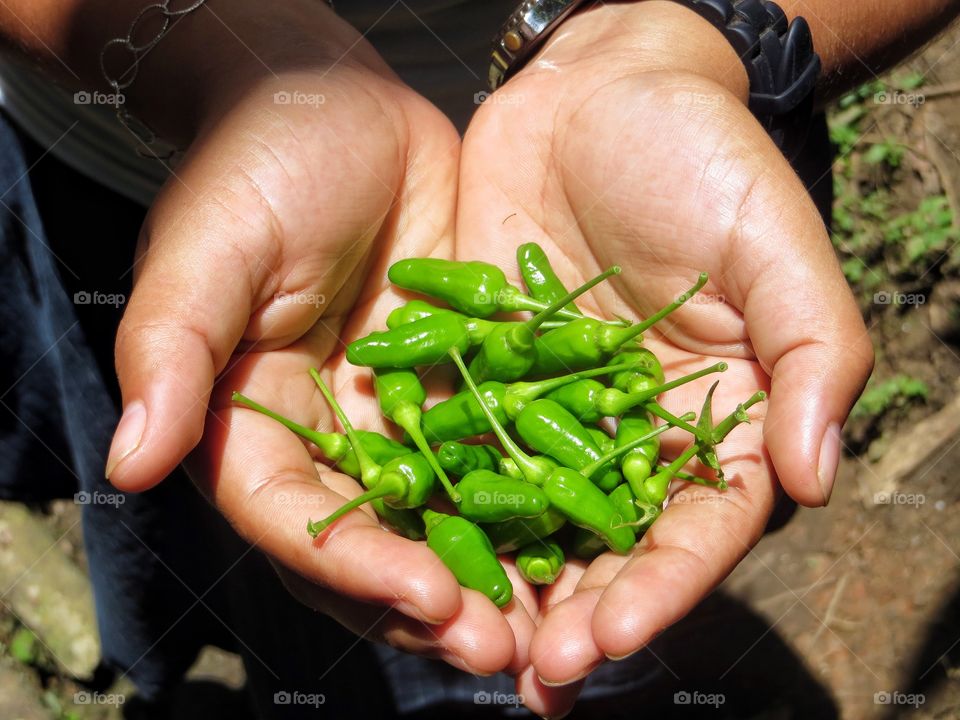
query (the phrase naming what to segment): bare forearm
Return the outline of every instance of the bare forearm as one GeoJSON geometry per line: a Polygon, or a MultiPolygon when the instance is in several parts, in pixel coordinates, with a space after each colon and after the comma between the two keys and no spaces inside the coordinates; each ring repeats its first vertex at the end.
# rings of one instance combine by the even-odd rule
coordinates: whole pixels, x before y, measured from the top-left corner
{"type": "MultiPolygon", "coordinates": [[[[127,106],[172,139],[185,139],[195,132],[197,119],[209,104],[231,88],[247,86],[261,76],[277,75],[282,69],[298,64],[308,48],[312,57],[338,59],[355,40],[353,31],[318,0],[288,0],[282,3],[262,3],[257,0],[211,0],[193,13],[171,19],[169,33],[139,60],[135,84],[124,91],[127,106]]],[[[148,0],[0,0],[0,46],[38,65],[59,82],[75,89],[110,89],[100,66],[101,51],[111,39],[126,37],[133,20],[152,3],[148,0]]],[[[117,45],[106,56],[107,68],[115,78],[133,65],[133,57],[117,45]]],[[[132,40],[141,45],[155,37],[162,18],[153,13],[132,40]]],[[[174,0],[171,11],[188,6],[187,0],[174,0]]]]}
{"type": "Polygon", "coordinates": [[[780,0],[789,17],[803,16],[810,24],[816,48],[823,62],[822,97],[834,96],[859,82],[873,78],[928,42],[960,13],[960,0],[780,0]]]}

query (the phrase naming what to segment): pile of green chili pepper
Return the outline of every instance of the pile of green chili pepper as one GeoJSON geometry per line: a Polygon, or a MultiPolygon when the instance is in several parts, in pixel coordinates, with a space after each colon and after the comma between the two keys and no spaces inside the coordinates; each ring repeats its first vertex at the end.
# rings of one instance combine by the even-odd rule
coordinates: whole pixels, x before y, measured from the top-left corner
{"type": "Polygon", "coordinates": [[[367,490],[322,520],[309,522],[308,531],[314,538],[348,512],[369,502],[384,523],[412,540],[425,540],[463,586],[482,592],[500,608],[510,602],[513,589],[498,555],[516,551],[516,569],[527,582],[539,585],[554,583],[563,571],[566,552],[588,559],[607,550],[626,555],[662,513],[672,481],[693,482],[723,490],[727,488],[715,448],[739,423],[749,422],[745,410],[767,397],[759,391],[716,425],[712,424],[712,385],[699,412],[674,417],[656,401],[660,394],[728,367],[722,362],[666,383],[659,359],[642,344],[642,333],[682,305],[706,284],[705,273],[683,296],[640,324],[586,317],[575,303],[577,297],[621,270],[614,266],[571,293],[561,283],[541,247],[532,242],[519,247],[517,257],[527,292],[509,283],[502,269],[488,263],[424,259],[400,260],[388,270],[393,284],[444,302],[444,307],[415,298],[389,314],[387,328],[350,343],[345,356],[352,365],[370,367],[381,412],[403,432],[403,443],[374,432],[355,429],[315,369],[310,372],[345,432],[321,432],[298,424],[235,392],[233,400],[275,419],[317,447],[336,469],[359,480],[367,490]],[[454,362],[463,381],[459,392],[429,408],[417,368],[454,362]],[[692,444],[670,463],[660,464],[660,434],[674,427],[690,432],[692,444]],[[712,481],[683,472],[682,467],[695,457],[717,476],[712,481]],[[527,320],[499,320],[497,313],[533,312],[527,320]],[[480,441],[492,433],[498,444],[480,441]]]}

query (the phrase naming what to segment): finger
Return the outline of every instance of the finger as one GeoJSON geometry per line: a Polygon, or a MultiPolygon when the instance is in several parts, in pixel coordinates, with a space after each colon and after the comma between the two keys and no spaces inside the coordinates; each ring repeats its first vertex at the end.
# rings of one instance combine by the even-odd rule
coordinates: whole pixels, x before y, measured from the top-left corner
{"type": "Polygon", "coordinates": [[[584,682],[580,681],[560,687],[551,687],[543,684],[538,677],[535,669],[531,665],[523,670],[516,678],[516,694],[530,711],[541,717],[548,718],[561,718],[568,714],[572,709],[577,698],[582,690],[584,682]]]}
{"type": "Polygon", "coordinates": [[[500,555],[500,559],[513,586],[513,600],[501,609],[501,613],[511,627],[515,640],[515,652],[510,662],[504,670],[507,674],[516,675],[529,666],[529,646],[536,628],[535,620],[538,613],[538,599],[536,589],[523,579],[517,570],[512,558],[500,555]]]}
{"type": "MultiPolygon", "coordinates": [[[[287,567],[314,582],[359,600],[395,606],[400,612],[428,622],[443,622],[457,612],[461,601],[460,590],[453,576],[428,547],[382,530],[376,521],[362,512],[349,513],[314,540],[306,532],[307,522],[328,514],[346,499],[319,482],[309,454],[299,439],[278,423],[247,408],[227,408],[213,412],[200,450],[190,457],[190,474],[241,536],[287,567]]],[[[269,395],[277,398],[279,413],[287,411],[283,399],[304,395],[303,376],[280,362],[288,356],[271,352],[271,363],[262,373],[289,379],[269,395]]],[[[303,362],[290,353],[290,363],[303,362]]]]}
{"type": "Polygon", "coordinates": [[[311,583],[281,568],[280,573],[286,587],[300,602],[328,615],[359,637],[389,645],[404,652],[441,660],[461,670],[483,677],[507,669],[514,652],[513,634],[507,621],[489,600],[476,592],[464,589],[460,610],[443,624],[425,624],[402,614],[389,607],[376,607],[361,603],[311,583]]]}
{"type": "Polygon", "coordinates": [[[580,585],[605,586],[592,618],[593,635],[599,649],[609,658],[626,657],[645,646],[654,636],[684,616],[723,579],[752,548],[761,536],[773,505],[777,485],[768,460],[758,453],[762,428],[754,425],[736,429],[720,449],[730,485],[726,492],[688,485],[671,497],[667,509],[647,533],[614,577],[584,578],[580,585]]]}
{"type": "Polygon", "coordinates": [[[605,660],[604,654],[595,641],[591,625],[591,620],[602,590],[598,588],[578,590],[554,606],[542,617],[530,646],[530,660],[541,683],[550,686],[567,685],[585,677],[605,660]]]}
{"type": "Polygon", "coordinates": [[[154,204],[141,234],[142,255],[136,270],[135,287],[117,335],[116,360],[124,411],[109,454],[106,474],[122,490],[141,491],[160,481],[199,442],[213,378],[223,370],[242,337],[248,346],[279,347],[301,336],[327,309],[325,305],[349,283],[355,293],[363,274],[361,265],[396,199],[403,153],[387,119],[365,128],[364,141],[353,151],[339,141],[345,130],[341,101],[317,110],[289,106],[281,117],[269,96],[253,95],[194,144],[194,150],[154,204]],[[322,174],[310,157],[324,158],[322,174]]]}

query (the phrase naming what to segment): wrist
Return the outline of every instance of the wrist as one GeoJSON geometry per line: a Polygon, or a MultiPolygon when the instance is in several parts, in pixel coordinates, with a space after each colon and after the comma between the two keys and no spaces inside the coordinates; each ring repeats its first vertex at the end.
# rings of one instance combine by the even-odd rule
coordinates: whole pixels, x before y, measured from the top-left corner
{"type": "MultiPolygon", "coordinates": [[[[344,70],[363,62],[376,62],[362,46],[347,55],[356,41],[356,33],[318,0],[294,0],[278,4],[211,0],[193,13],[174,20],[171,29],[156,46],[141,58],[136,79],[124,92],[126,109],[150,126],[158,135],[178,146],[187,146],[204,125],[214,120],[253,88],[274,81],[289,71],[327,70],[335,65],[344,70]]],[[[120,68],[130,64],[130,54],[121,52],[116,58],[120,68]]]]}
{"type": "Polygon", "coordinates": [[[571,64],[601,75],[625,76],[639,72],[670,71],[699,76],[723,87],[746,105],[749,97],[749,81],[742,61],[724,36],[708,22],[689,9],[668,0],[646,0],[615,4],[605,4],[590,8],[569,18],[546,44],[533,63],[543,60],[558,65],[571,64]]]}

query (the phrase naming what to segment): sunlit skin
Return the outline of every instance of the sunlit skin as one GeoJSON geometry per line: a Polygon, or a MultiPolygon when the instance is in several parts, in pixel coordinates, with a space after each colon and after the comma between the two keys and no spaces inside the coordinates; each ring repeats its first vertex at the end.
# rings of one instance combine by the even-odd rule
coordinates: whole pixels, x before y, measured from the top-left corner
{"type": "MultiPolygon", "coordinates": [[[[837,431],[872,366],[871,346],[817,213],[797,178],[744,106],[747,75],[721,35],[684,9],[660,1],[601,6],[569,19],[540,56],[480,109],[462,142],[445,116],[401,83],[358,33],[314,0],[290,0],[280,5],[217,3],[187,19],[146,58],[128,102],[156,130],[191,149],[152,207],[140,240],[135,287],[117,339],[117,367],[127,411],[110,456],[110,480],[123,490],[143,490],[161,481],[187,455],[190,475],[241,535],[270,555],[291,593],[360,634],[480,674],[507,670],[532,711],[554,717],[572,707],[585,675],[609,657],[627,656],[691,609],[757,542],[780,488],[805,506],[827,502],[839,446],[821,441],[837,431]],[[683,489],[629,558],[605,554],[590,563],[570,560],[555,586],[532,588],[507,563],[516,598],[501,611],[479,593],[462,589],[427,547],[382,531],[368,510],[351,513],[314,541],[305,525],[361,491],[358,483],[321,465],[298,438],[266,417],[229,403],[235,389],[306,425],[330,430],[333,418],[306,371],[317,365],[358,427],[384,430],[366,371],[343,362],[343,342],[383,327],[387,313],[406,299],[384,280],[390,262],[413,255],[486,260],[502,265],[517,283],[514,249],[529,240],[541,243],[569,288],[616,263],[624,272],[577,302],[588,313],[639,319],[668,303],[704,270],[711,276],[702,299],[683,308],[646,336],[671,379],[722,359],[729,364],[713,403],[716,418],[760,388],[771,394],[719,449],[731,486],[719,502],[708,488],[683,489]],[[275,94],[294,91],[319,99],[311,104],[276,104],[275,94]],[[165,74],[170,67],[191,69],[175,87],[165,74]]],[[[789,1],[785,8],[809,16],[831,89],[902,55],[958,10],[954,0],[789,1]]],[[[98,51],[145,3],[140,0],[7,0],[0,7],[0,35],[75,87],[99,86],[98,51]]],[[[709,378],[668,393],[662,403],[675,414],[699,408],[709,378]]],[[[673,431],[664,438],[664,455],[676,455],[688,437],[673,431]]]]}

